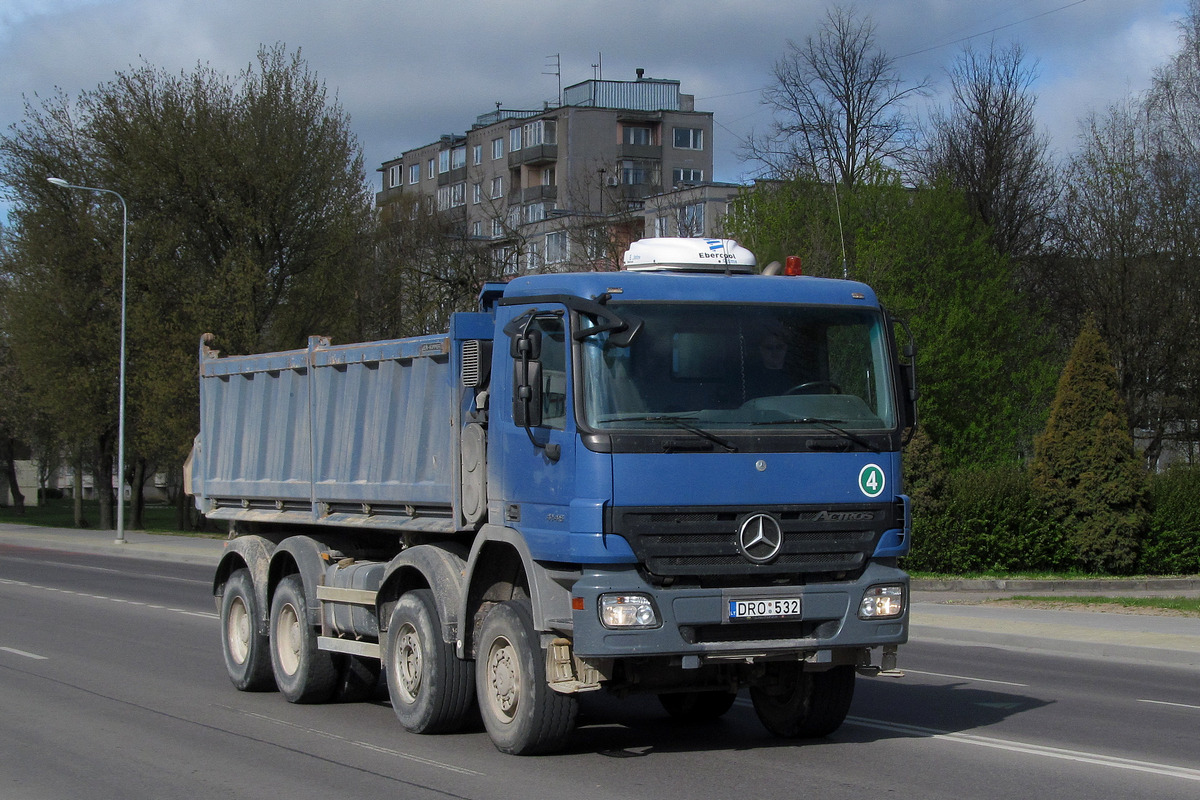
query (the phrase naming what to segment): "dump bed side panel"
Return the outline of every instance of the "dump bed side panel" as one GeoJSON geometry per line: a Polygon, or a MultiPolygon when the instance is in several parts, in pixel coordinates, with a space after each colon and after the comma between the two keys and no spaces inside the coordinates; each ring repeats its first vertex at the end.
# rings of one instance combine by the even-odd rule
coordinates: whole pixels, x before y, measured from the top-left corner
{"type": "Polygon", "coordinates": [[[425,528],[434,518],[451,527],[456,461],[449,340],[445,335],[338,346],[315,336],[306,350],[222,358],[203,346],[200,371],[201,429],[193,459],[193,486],[200,509],[213,518],[379,525],[404,528],[420,517],[425,528]]]}

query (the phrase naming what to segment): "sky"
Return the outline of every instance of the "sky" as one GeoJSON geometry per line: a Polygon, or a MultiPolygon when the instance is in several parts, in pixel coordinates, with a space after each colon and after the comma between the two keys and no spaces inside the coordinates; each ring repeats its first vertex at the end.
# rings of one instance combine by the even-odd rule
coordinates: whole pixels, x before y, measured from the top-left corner
{"type": "MultiPolygon", "coordinates": [[[[0,0],[0,131],[22,120],[25,100],[38,105],[58,88],[75,97],[145,63],[177,73],[205,64],[232,76],[251,64],[261,43],[297,49],[345,110],[363,149],[368,181],[379,190],[381,163],[448,133],[465,133],[477,116],[497,107],[535,109],[555,100],[560,87],[595,78],[632,81],[639,67],[650,77],[680,80],[683,93],[694,95],[696,109],[714,113],[715,181],[750,180],[755,166],[741,161],[738,151],[749,133],[766,131],[772,118],[761,91],[772,83],[772,69],[791,41],[801,45],[818,30],[831,3],[819,0],[387,0],[0,0]]],[[[1081,119],[1148,87],[1154,71],[1178,49],[1178,24],[1188,0],[859,0],[852,7],[875,22],[878,48],[893,58],[902,82],[931,81],[932,92],[924,103],[946,103],[949,86],[947,70],[968,43],[978,50],[1019,41],[1039,76],[1034,88],[1039,120],[1059,156],[1073,150],[1081,119]]]]}

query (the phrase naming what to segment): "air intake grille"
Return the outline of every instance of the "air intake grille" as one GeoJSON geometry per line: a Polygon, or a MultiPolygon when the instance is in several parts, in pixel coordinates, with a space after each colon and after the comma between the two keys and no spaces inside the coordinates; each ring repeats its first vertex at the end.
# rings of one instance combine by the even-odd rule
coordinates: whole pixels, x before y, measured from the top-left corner
{"type": "Polygon", "coordinates": [[[861,505],[830,507],[796,506],[755,508],[735,507],[672,510],[660,508],[619,508],[612,510],[612,531],[626,539],[650,573],[661,576],[718,576],[800,574],[815,579],[836,573],[854,573],[864,568],[884,531],[899,526],[892,505],[861,505]],[[783,541],[778,555],[766,563],[751,562],[739,549],[738,534],[742,521],[758,513],[767,513],[779,523],[783,541]]]}

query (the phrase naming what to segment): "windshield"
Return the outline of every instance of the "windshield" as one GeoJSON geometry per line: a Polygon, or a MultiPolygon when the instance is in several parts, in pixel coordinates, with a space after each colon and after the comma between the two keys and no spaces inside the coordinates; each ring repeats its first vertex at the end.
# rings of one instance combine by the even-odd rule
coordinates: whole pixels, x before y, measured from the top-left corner
{"type": "Polygon", "coordinates": [[[881,316],[876,309],[717,304],[610,304],[617,315],[627,313],[642,319],[644,327],[628,348],[612,345],[606,333],[587,337],[581,342],[583,366],[583,424],[598,431],[700,426],[706,431],[736,429],[763,431],[790,428],[880,431],[895,428],[896,420],[886,343],[881,316]]]}

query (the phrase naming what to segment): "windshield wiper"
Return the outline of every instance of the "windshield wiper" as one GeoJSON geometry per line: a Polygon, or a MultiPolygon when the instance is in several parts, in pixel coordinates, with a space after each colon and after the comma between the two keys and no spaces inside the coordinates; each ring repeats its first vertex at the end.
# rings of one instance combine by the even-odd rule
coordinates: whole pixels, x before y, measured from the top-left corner
{"type": "Polygon", "coordinates": [[[866,439],[839,426],[846,423],[846,420],[807,417],[777,420],[759,421],[751,423],[755,425],[799,425],[806,424],[815,425],[829,432],[837,434],[845,439],[865,448],[872,452],[879,453],[881,449],[866,439]]]}
{"type": "Polygon", "coordinates": [[[648,422],[665,422],[705,439],[719,446],[728,452],[737,452],[737,447],[724,439],[704,429],[689,422],[687,417],[667,415],[644,415],[646,416],[622,417],[621,421],[648,422]]]}

